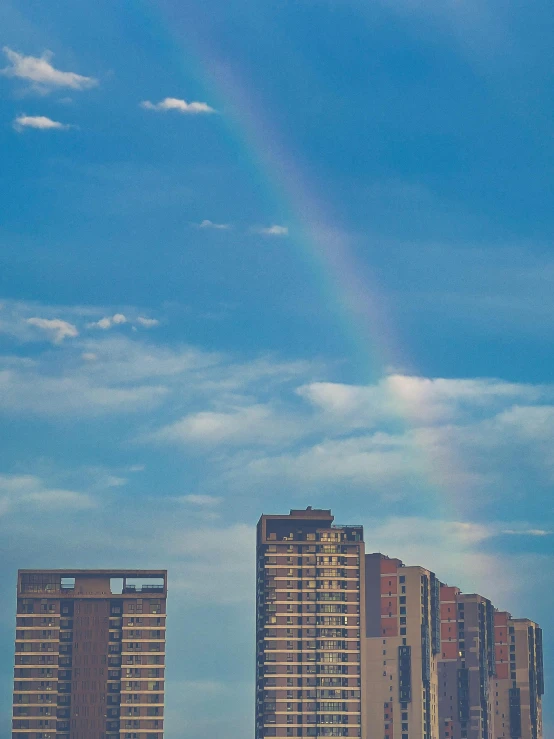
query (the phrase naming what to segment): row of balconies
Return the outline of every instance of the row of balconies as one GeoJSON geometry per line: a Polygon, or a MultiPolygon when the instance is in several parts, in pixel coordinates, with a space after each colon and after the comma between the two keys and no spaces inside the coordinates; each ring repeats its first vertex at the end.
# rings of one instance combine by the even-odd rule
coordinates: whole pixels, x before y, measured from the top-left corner
{"type": "Polygon", "coordinates": [[[293,699],[302,700],[306,698],[325,699],[334,699],[355,700],[360,698],[360,689],[324,688],[319,687],[314,690],[313,687],[308,686],[295,690],[286,687],[278,688],[276,687],[264,690],[263,695],[278,702],[293,699]]]}
{"type": "Polygon", "coordinates": [[[24,729],[34,729],[38,731],[56,731],[56,732],[70,730],[69,721],[58,721],[54,719],[33,718],[27,719],[13,719],[12,726],[13,730],[24,729]]]}
{"type": "Polygon", "coordinates": [[[54,680],[18,680],[14,681],[14,690],[21,693],[32,692],[40,692],[44,691],[56,693],[63,693],[70,692],[71,686],[71,682],[62,682],[54,680]]]}
{"type": "Polygon", "coordinates": [[[106,730],[110,732],[125,730],[145,731],[158,730],[162,729],[163,719],[156,719],[154,720],[144,717],[140,719],[126,719],[115,721],[109,719],[106,723],[106,730]]]}
{"type": "Polygon", "coordinates": [[[111,719],[119,718],[150,717],[150,718],[163,717],[163,706],[156,705],[151,707],[129,707],[121,709],[120,706],[107,709],[107,717],[111,719]]]}
{"type": "Polygon", "coordinates": [[[361,737],[361,728],[325,727],[303,727],[296,730],[288,726],[286,727],[263,727],[259,728],[256,734],[256,739],[263,739],[277,737],[291,737],[295,736],[300,737],[305,737],[309,739],[313,737],[361,737]]]}
{"type": "Polygon", "coordinates": [[[360,632],[359,627],[353,624],[348,628],[337,628],[326,626],[319,626],[319,628],[305,624],[308,627],[296,629],[286,628],[284,624],[280,629],[273,625],[266,627],[265,632],[264,639],[284,638],[291,639],[296,639],[301,638],[303,634],[304,637],[345,638],[359,638],[360,632]]]}
{"type": "Polygon", "coordinates": [[[142,704],[149,703],[164,704],[164,696],[163,692],[156,692],[158,693],[144,691],[144,692],[131,694],[118,692],[119,693],[108,694],[107,702],[109,706],[118,706],[123,703],[128,704],[142,704]]]}
{"type": "Polygon", "coordinates": [[[329,580],[340,579],[349,579],[347,580],[359,579],[359,568],[354,565],[351,567],[293,568],[284,567],[266,566],[264,570],[259,573],[258,582],[261,583],[269,578],[275,578],[280,581],[289,579],[292,580],[300,580],[304,578],[329,580]]]}
{"type": "MultiPolygon", "coordinates": [[[[287,719],[293,719],[288,723],[294,723],[319,724],[323,723],[330,724],[359,724],[361,719],[360,711],[356,712],[351,712],[347,715],[336,713],[300,713],[287,716],[287,719]],[[298,719],[295,723],[294,718],[298,719]]],[[[282,715],[271,711],[264,711],[262,720],[264,724],[270,724],[281,723],[280,719],[282,715]]],[[[307,711],[315,711],[315,709],[308,707],[307,711]]]]}
{"type": "Polygon", "coordinates": [[[262,685],[272,687],[285,689],[296,686],[300,687],[304,685],[312,687],[338,687],[359,686],[359,679],[352,678],[330,677],[301,677],[299,678],[287,678],[287,684],[278,685],[277,678],[267,678],[262,681],[262,685]]]}
{"type": "Polygon", "coordinates": [[[58,719],[65,719],[69,718],[69,708],[57,708],[54,706],[39,706],[26,704],[28,705],[14,706],[14,717],[29,717],[38,718],[55,717],[58,719]]]}
{"type": "Polygon", "coordinates": [[[360,641],[352,639],[353,640],[314,640],[309,639],[301,641],[265,641],[264,646],[260,651],[260,653],[274,654],[280,652],[301,652],[306,650],[339,651],[352,651],[360,649],[360,641]]]}

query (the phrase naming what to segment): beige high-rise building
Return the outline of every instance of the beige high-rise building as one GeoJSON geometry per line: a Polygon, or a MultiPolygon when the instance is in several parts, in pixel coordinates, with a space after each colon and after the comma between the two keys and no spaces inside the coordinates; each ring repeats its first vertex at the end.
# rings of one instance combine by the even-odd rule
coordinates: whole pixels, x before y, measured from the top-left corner
{"type": "Polygon", "coordinates": [[[329,510],[308,510],[293,510],[287,515],[263,515],[258,523],[257,542],[257,622],[256,739],[270,737],[362,737],[361,679],[361,633],[364,627],[364,602],[361,596],[364,573],[364,552],[362,526],[336,526],[329,510]]]}
{"type": "Polygon", "coordinates": [[[163,739],[167,576],[164,570],[20,570],[18,575],[12,739],[163,739]]]}
{"type": "Polygon", "coordinates": [[[400,560],[389,558],[381,554],[368,554],[366,558],[365,585],[366,620],[366,637],[363,641],[364,684],[362,690],[362,700],[366,707],[367,715],[364,737],[371,739],[438,739],[437,655],[440,648],[439,583],[433,572],[420,567],[404,566],[400,560]]]}
{"type": "Polygon", "coordinates": [[[486,597],[441,584],[433,572],[378,553],[365,555],[362,526],[336,526],[330,511],[307,509],[284,515],[262,515],[257,527],[257,616],[256,739],[271,737],[361,737],[365,739],[543,739],[541,705],[544,686],[542,655],[542,632],[536,623],[498,612],[486,597]]]}
{"type": "Polygon", "coordinates": [[[493,701],[494,739],[542,739],[542,696],[544,692],[544,682],[542,644],[542,631],[536,623],[527,619],[513,619],[509,613],[497,611],[495,615],[495,677],[493,683],[493,701]]]}

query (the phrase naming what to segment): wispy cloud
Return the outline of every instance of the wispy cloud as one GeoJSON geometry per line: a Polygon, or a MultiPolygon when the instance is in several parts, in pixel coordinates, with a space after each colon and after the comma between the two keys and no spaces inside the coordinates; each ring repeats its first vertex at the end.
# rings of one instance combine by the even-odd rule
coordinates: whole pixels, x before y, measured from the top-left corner
{"type": "Polygon", "coordinates": [[[58,344],[62,343],[67,338],[73,338],[78,337],[79,333],[75,325],[66,321],[59,319],[46,319],[38,317],[32,317],[27,319],[26,323],[39,329],[45,332],[53,343],[58,344]]]}
{"type": "Polygon", "coordinates": [[[289,232],[289,228],[281,225],[272,225],[268,227],[264,227],[253,229],[255,233],[266,236],[277,236],[281,237],[288,236],[289,232]]]}
{"type": "Polygon", "coordinates": [[[197,224],[197,228],[202,229],[226,230],[230,230],[232,228],[231,224],[225,223],[216,223],[210,220],[206,219],[197,224]]]}
{"type": "Polygon", "coordinates": [[[0,512],[7,512],[15,508],[31,506],[42,510],[55,509],[72,509],[76,510],[93,508],[97,503],[87,494],[70,490],[49,487],[39,478],[33,475],[0,475],[0,512]]]}
{"type": "Polygon", "coordinates": [[[158,103],[153,103],[147,100],[140,103],[141,107],[145,109],[160,112],[175,111],[184,114],[211,114],[217,111],[206,103],[197,101],[189,102],[182,99],[167,97],[158,103]]]}
{"type": "Polygon", "coordinates": [[[280,443],[297,438],[303,432],[292,416],[280,415],[272,406],[265,404],[254,405],[232,408],[226,411],[207,411],[191,414],[159,430],[152,438],[176,443],[215,446],[219,445],[242,446],[246,445],[263,446],[280,443]]]}
{"type": "Polygon", "coordinates": [[[98,84],[98,80],[92,77],[85,76],[72,72],[67,72],[56,69],[51,63],[53,56],[52,52],[47,51],[40,57],[26,56],[5,46],[3,50],[11,64],[2,70],[2,74],[28,81],[43,91],[47,91],[57,88],[69,88],[75,90],[83,90],[91,88],[98,84]]]}
{"type": "Polygon", "coordinates": [[[176,499],[180,502],[193,505],[193,506],[213,508],[218,505],[222,500],[222,498],[217,496],[197,494],[190,494],[188,495],[180,496],[176,499]]]}
{"type": "Polygon", "coordinates": [[[108,330],[114,326],[126,324],[128,321],[127,317],[123,314],[117,313],[112,316],[103,317],[97,321],[88,323],[87,326],[89,328],[97,328],[103,330],[108,330]]]}
{"type": "Polygon", "coordinates": [[[45,116],[30,116],[23,114],[15,118],[13,125],[14,129],[19,132],[26,128],[30,128],[44,131],[49,130],[67,130],[72,127],[68,124],[64,124],[45,116]]]}
{"type": "Polygon", "coordinates": [[[138,324],[145,328],[151,328],[155,327],[159,325],[159,320],[142,316],[138,316],[136,320],[138,324]]]}
{"type": "Polygon", "coordinates": [[[534,529],[505,529],[501,531],[501,534],[506,535],[524,536],[539,537],[545,537],[553,535],[554,533],[553,531],[541,529],[534,529]]]}

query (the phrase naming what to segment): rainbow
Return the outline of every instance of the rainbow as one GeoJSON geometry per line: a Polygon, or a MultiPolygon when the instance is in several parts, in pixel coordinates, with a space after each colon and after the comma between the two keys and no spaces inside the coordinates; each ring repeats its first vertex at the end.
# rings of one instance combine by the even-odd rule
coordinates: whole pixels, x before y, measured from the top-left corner
{"type": "MultiPolygon", "coordinates": [[[[204,40],[200,43],[193,33],[187,33],[185,49],[183,19],[177,15],[183,8],[178,2],[173,8],[163,0],[151,3],[146,0],[138,0],[151,34],[158,39],[164,39],[165,50],[175,66],[195,78],[208,103],[222,113],[227,126],[227,134],[235,147],[238,143],[253,179],[289,226],[291,243],[297,257],[307,264],[318,285],[323,304],[337,317],[352,350],[353,358],[368,384],[384,383],[398,417],[397,431],[409,433],[420,419],[417,409],[392,375],[395,369],[409,364],[403,355],[386,307],[386,300],[369,268],[356,261],[349,235],[337,224],[339,219],[332,216],[332,208],[318,194],[318,187],[296,154],[288,150],[274,124],[260,108],[250,90],[228,64],[219,63],[217,51],[204,40]]],[[[413,447],[409,452],[419,473],[422,496],[420,508],[437,517],[454,514],[456,493],[450,487],[451,473],[461,468],[456,451],[442,443],[440,455],[432,454],[414,438],[413,447]]],[[[186,13],[194,13],[189,6],[186,13]]]]}

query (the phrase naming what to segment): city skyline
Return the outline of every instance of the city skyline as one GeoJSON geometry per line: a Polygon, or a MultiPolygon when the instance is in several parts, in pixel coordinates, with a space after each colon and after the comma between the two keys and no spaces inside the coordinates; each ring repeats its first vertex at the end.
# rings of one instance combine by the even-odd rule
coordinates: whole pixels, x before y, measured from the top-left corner
{"type": "MultiPolygon", "coordinates": [[[[554,181],[552,2],[542,0],[145,0],[129,3],[2,0],[0,9],[0,425],[0,717],[9,726],[15,572],[21,568],[167,568],[173,573],[169,609],[184,627],[174,635],[175,652],[188,657],[168,664],[166,739],[211,739],[215,735],[243,739],[252,726],[255,524],[261,512],[331,506],[338,522],[360,522],[370,548],[434,570],[441,580],[483,594],[502,610],[547,626],[554,608],[554,446],[554,212],[550,204],[554,181]]],[[[554,636],[545,629],[544,650],[547,687],[554,681],[554,636]]],[[[554,735],[554,701],[544,704],[545,735],[554,735]]]]}
{"type": "Polygon", "coordinates": [[[396,739],[543,739],[542,700],[544,689],[542,630],[537,623],[499,610],[486,597],[441,583],[435,572],[381,553],[367,553],[362,525],[335,525],[331,510],[310,508],[291,510],[289,514],[262,515],[257,526],[256,675],[256,738],[333,736],[396,739]]]}
{"type": "MultiPolygon", "coordinates": [[[[336,525],[331,511],[310,507],[285,514],[262,515],[257,525],[256,568],[256,739],[272,736],[384,736],[390,739],[542,739],[542,697],[544,693],[543,638],[539,624],[497,609],[486,597],[441,582],[433,571],[382,553],[366,553],[362,525],[336,525]]],[[[13,714],[13,739],[86,739],[123,736],[127,739],[163,739],[164,712],[167,570],[124,570],[35,569],[18,571],[13,714]]]]}

